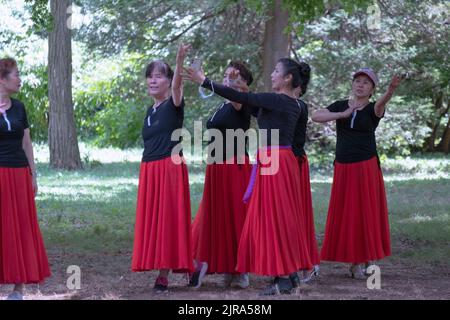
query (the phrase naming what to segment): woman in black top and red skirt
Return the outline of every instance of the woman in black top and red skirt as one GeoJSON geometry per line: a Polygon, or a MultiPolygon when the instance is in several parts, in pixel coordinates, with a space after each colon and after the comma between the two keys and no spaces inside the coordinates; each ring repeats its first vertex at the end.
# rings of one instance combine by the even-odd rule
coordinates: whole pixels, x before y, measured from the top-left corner
{"type": "Polygon", "coordinates": [[[24,284],[39,283],[51,275],[45,248],[38,223],[35,201],[37,190],[36,174],[33,151],[26,111],[23,103],[10,97],[19,91],[21,83],[16,61],[10,58],[0,59],[0,284],[15,284],[14,290],[7,298],[11,300],[22,300],[24,284]]]}
{"type": "MultiPolygon", "coordinates": [[[[247,187],[251,172],[251,165],[248,157],[246,141],[242,141],[229,134],[234,133],[243,135],[250,127],[250,112],[248,107],[234,102],[226,101],[212,114],[207,123],[207,128],[218,130],[212,136],[210,143],[211,155],[216,161],[207,164],[203,196],[199,208],[192,226],[192,233],[194,258],[197,262],[196,271],[191,278],[190,287],[199,288],[205,272],[223,274],[223,278],[220,283],[221,287],[235,286],[246,288],[249,284],[248,274],[237,274],[235,270],[237,259],[238,246],[246,215],[247,207],[242,200],[247,187]],[[222,143],[216,140],[219,133],[222,139],[222,143]]],[[[240,76],[248,87],[253,81],[252,74],[242,62],[232,61],[226,68],[222,85],[233,86],[231,75],[234,71],[239,71],[240,76]]]]}
{"type": "Polygon", "coordinates": [[[182,69],[185,56],[189,46],[180,45],[177,55],[175,74],[164,61],[154,61],[147,67],[146,76],[149,95],[154,99],[154,105],[148,109],[143,128],[144,151],[140,171],[137,202],[134,247],[132,259],[132,270],[136,272],[159,269],[159,275],[155,282],[154,289],[156,293],[167,292],[169,271],[174,270],[182,272],[188,272],[193,271],[190,224],[191,220],[190,199],[187,167],[181,153],[172,154],[172,151],[181,141],[172,141],[171,136],[174,131],[182,128],[184,115],[183,83],[180,73],[182,69]]]}
{"type": "Polygon", "coordinates": [[[308,118],[308,105],[299,98],[306,93],[310,78],[310,68],[308,64],[301,62],[300,85],[297,90],[298,100],[302,109],[296,128],[295,133],[293,147],[293,152],[297,159],[299,167],[300,183],[300,188],[303,206],[303,213],[302,218],[304,219],[305,231],[311,261],[314,266],[312,270],[302,270],[302,277],[301,281],[304,283],[308,282],[318,276],[319,272],[320,257],[316,237],[314,221],[314,215],[311,190],[308,158],[304,149],[305,144],[308,118]]]}
{"type": "Polygon", "coordinates": [[[295,128],[301,112],[301,108],[293,90],[300,85],[300,67],[298,63],[290,59],[280,59],[275,69],[271,76],[274,93],[250,93],[240,92],[211,81],[205,77],[202,71],[197,72],[192,69],[187,69],[187,78],[202,85],[228,100],[259,109],[258,114],[258,124],[260,129],[268,130],[267,143],[259,148],[257,164],[244,199],[250,202],[239,245],[236,271],[242,273],[248,272],[263,275],[275,276],[274,285],[265,290],[262,294],[275,294],[281,277],[286,276],[301,269],[311,269],[312,265],[307,247],[303,223],[300,213],[303,209],[300,193],[300,180],[298,175],[291,174],[298,171],[298,165],[292,150],[295,128]],[[272,130],[279,135],[279,141],[271,142],[272,130]]]}
{"type": "Polygon", "coordinates": [[[315,112],[312,119],[317,122],[336,121],[337,135],[336,154],[333,181],[324,241],[321,251],[321,260],[351,263],[350,274],[352,278],[364,278],[366,274],[363,265],[368,265],[371,261],[381,259],[391,254],[390,237],[387,203],[384,184],[376,147],[375,131],[385,111],[385,107],[402,79],[398,76],[394,76],[386,93],[376,102],[369,102],[370,98],[373,94],[378,81],[376,74],[370,68],[364,68],[359,70],[354,74],[352,88],[353,99],[335,102],[325,109],[315,112]]]}

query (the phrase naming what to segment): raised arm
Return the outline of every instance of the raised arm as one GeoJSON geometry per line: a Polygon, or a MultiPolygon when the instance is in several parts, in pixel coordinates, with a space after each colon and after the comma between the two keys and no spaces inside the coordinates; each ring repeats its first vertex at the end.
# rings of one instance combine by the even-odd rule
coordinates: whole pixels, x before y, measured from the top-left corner
{"type": "MultiPolygon", "coordinates": [[[[236,75],[235,80],[234,78],[235,83],[233,87],[237,90],[241,92],[246,92],[246,93],[250,92],[248,85],[243,81],[241,79],[240,80],[238,75],[236,75]]],[[[231,102],[231,103],[235,110],[239,111],[242,110],[243,105],[235,102],[231,102]]]]}
{"type": "Polygon", "coordinates": [[[354,107],[349,106],[349,108],[342,112],[333,112],[331,111],[326,108],[319,110],[315,111],[312,115],[311,119],[315,122],[322,123],[333,121],[350,117],[352,113],[357,107],[358,106],[352,106],[354,107]]]}
{"type": "Polygon", "coordinates": [[[235,102],[252,107],[257,107],[272,110],[277,109],[279,105],[278,95],[273,93],[253,93],[241,92],[234,89],[212,81],[207,78],[204,74],[203,70],[197,71],[191,68],[185,68],[185,79],[192,81],[199,84],[203,87],[213,91],[220,96],[230,101],[235,102]]]}
{"type": "Polygon", "coordinates": [[[394,75],[389,86],[387,91],[386,92],[381,98],[377,100],[374,107],[375,115],[378,117],[382,117],[385,111],[386,106],[392,97],[393,94],[400,83],[402,81],[403,77],[398,75],[394,75]]]}
{"type": "Polygon", "coordinates": [[[179,46],[176,59],[176,65],[172,82],[172,98],[175,106],[181,106],[183,95],[183,82],[182,73],[184,61],[187,53],[191,45],[185,45],[181,43],[179,46]]]}

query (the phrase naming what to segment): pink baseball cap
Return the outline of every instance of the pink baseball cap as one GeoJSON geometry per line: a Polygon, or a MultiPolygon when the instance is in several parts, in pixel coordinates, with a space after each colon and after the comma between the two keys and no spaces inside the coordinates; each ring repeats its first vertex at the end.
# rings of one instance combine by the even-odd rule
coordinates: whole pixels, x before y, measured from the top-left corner
{"type": "Polygon", "coordinates": [[[370,78],[376,87],[378,83],[378,78],[374,71],[370,68],[361,68],[353,74],[353,79],[360,75],[365,75],[370,78]]]}

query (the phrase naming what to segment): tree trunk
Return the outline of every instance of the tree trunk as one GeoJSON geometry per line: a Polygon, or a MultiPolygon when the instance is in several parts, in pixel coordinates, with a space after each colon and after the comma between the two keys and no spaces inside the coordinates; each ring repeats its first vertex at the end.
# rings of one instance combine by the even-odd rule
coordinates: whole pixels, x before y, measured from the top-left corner
{"type": "Polygon", "coordinates": [[[263,72],[262,77],[263,83],[259,83],[258,87],[265,91],[271,91],[271,75],[278,59],[290,56],[289,55],[289,51],[290,35],[285,33],[285,29],[287,28],[289,20],[289,12],[282,7],[282,0],[274,0],[274,5],[269,9],[268,16],[270,17],[265,24],[265,31],[263,43],[263,72]]]}
{"type": "Polygon", "coordinates": [[[48,73],[49,89],[49,132],[50,166],[54,168],[73,170],[81,168],[81,163],[76,132],[72,98],[72,60],[71,37],[71,31],[68,25],[69,17],[67,12],[72,0],[50,0],[51,13],[54,20],[54,25],[49,35],[48,73]]]}
{"type": "MultiPolygon", "coordinates": [[[[450,150],[450,117],[449,115],[449,119],[443,133],[441,140],[438,145],[438,150],[448,154],[450,150]]],[[[447,108],[447,113],[449,110],[449,105],[447,108]]]]}
{"type": "Polygon", "coordinates": [[[435,150],[435,142],[437,130],[439,126],[439,121],[438,124],[431,124],[429,125],[432,130],[431,131],[430,135],[425,139],[424,146],[425,151],[430,152],[436,151],[435,150]]]}
{"type": "Polygon", "coordinates": [[[447,113],[447,109],[443,112],[441,111],[443,108],[443,99],[444,97],[443,92],[439,92],[436,96],[432,97],[433,103],[436,110],[436,114],[435,112],[437,118],[432,120],[432,122],[428,123],[429,127],[431,128],[431,132],[429,136],[425,139],[424,146],[425,151],[432,152],[436,151],[436,143],[435,145],[436,137],[441,121],[442,117],[447,113]]]}
{"type": "Polygon", "coordinates": [[[439,146],[440,151],[445,152],[443,153],[449,154],[450,150],[450,117],[445,130],[440,143],[439,146]]]}

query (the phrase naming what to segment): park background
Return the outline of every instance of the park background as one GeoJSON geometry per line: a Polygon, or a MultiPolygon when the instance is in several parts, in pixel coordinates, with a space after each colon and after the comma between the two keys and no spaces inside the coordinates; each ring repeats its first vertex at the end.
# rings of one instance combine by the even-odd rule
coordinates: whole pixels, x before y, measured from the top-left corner
{"type": "MultiPolygon", "coordinates": [[[[255,75],[254,91],[270,90],[268,78],[278,58],[287,56],[310,63],[313,78],[303,99],[312,111],[349,96],[352,71],[370,65],[381,78],[374,99],[383,94],[393,73],[408,73],[408,77],[397,90],[377,131],[378,148],[386,183],[392,236],[393,256],[380,262],[382,270],[382,290],[368,290],[365,283],[346,279],[344,265],[324,263],[320,280],[303,288],[299,299],[449,299],[450,295],[450,119],[449,91],[450,6],[448,1],[383,1],[213,0],[126,1],[122,0],[0,0],[0,57],[11,56],[19,61],[23,85],[17,97],[26,104],[36,156],[39,190],[37,201],[39,220],[54,274],[45,284],[28,288],[33,299],[152,299],[151,288],[155,274],[132,274],[130,268],[139,164],[142,151],[141,129],[146,109],[152,103],[146,92],[144,73],[146,64],[153,59],[164,59],[173,67],[177,45],[182,41],[194,45],[189,58],[202,58],[204,68],[210,78],[220,80],[228,61],[236,59],[246,61],[255,75]],[[82,270],[82,290],[68,290],[66,267],[77,264],[82,270]]],[[[331,184],[335,131],[334,124],[315,124],[309,121],[306,149],[311,165],[312,188],[318,240],[322,242],[331,184]]],[[[175,287],[169,298],[194,299],[254,299],[267,279],[252,276],[252,287],[246,291],[218,289],[215,276],[207,278],[204,286],[194,294],[185,288],[186,280],[183,275],[173,275],[175,287]]],[[[205,121],[220,103],[220,98],[200,99],[195,85],[185,83],[185,128],[192,131],[194,121],[205,121]]],[[[189,164],[192,213],[195,217],[203,189],[205,164],[189,164]]],[[[0,296],[6,295],[7,288],[1,287],[0,296]]],[[[203,156],[187,152],[189,158],[203,156]]]]}

